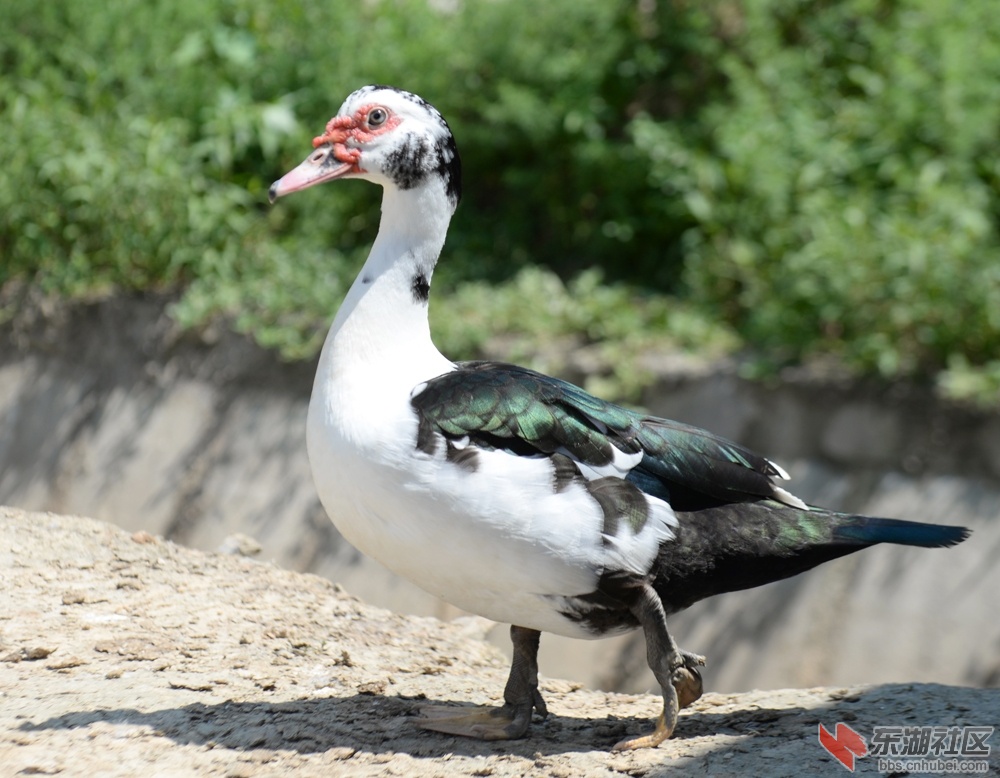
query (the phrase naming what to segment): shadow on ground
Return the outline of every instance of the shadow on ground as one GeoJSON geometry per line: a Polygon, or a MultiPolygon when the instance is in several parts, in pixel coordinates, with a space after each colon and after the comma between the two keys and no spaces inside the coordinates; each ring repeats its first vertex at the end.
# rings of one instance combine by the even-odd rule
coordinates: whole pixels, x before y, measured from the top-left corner
{"type": "MultiPolygon", "coordinates": [[[[328,697],[280,702],[225,702],[218,704],[194,704],[145,712],[130,708],[75,711],[35,723],[22,723],[21,731],[83,728],[95,723],[140,726],[182,745],[206,745],[237,750],[266,749],[292,750],[305,755],[343,748],[374,753],[407,753],[416,758],[437,757],[447,754],[469,756],[516,754],[524,757],[608,750],[617,740],[642,733],[653,726],[650,718],[608,716],[604,719],[589,719],[550,714],[544,721],[536,716],[530,736],[520,741],[487,742],[423,731],[413,722],[421,706],[434,702],[419,698],[358,694],[347,697],[328,697]]],[[[733,746],[745,739],[773,735],[801,737],[808,733],[815,738],[816,724],[857,717],[850,710],[861,698],[825,707],[754,707],[741,711],[684,710],[673,741],[725,736],[724,742],[733,746]]]]}

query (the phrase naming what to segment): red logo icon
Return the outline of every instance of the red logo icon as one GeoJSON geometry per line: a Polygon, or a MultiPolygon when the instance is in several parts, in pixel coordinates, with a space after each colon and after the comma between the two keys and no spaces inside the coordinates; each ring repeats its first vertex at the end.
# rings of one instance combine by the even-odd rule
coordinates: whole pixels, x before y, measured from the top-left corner
{"type": "Polygon", "coordinates": [[[854,772],[855,768],[855,758],[866,756],[868,752],[866,741],[861,735],[849,726],[841,722],[837,722],[834,735],[821,724],[818,725],[818,738],[821,745],[849,771],[854,772]]]}

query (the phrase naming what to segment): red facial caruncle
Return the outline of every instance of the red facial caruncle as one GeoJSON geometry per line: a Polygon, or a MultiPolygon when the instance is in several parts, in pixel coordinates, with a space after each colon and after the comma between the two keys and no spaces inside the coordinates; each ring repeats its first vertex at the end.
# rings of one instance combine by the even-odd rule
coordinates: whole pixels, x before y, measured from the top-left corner
{"type": "Polygon", "coordinates": [[[363,154],[362,147],[383,133],[394,130],[403,119],[384,106],[372,103],[361,107],[351,115],[334,117],[326,126],[324,134],[313,139],[314,151],[298,166],[273,183],[268,192],[271,202],[281,196],[339,178],[355,176],[367,172],[361,165],[363,154]]]}
{"type": "Polygon", "coordinates": [[[350,139],[356,144],[362,144],[370,141],[380,134],[390,131],[400,124],[401,118],[386,108],[377,104],[366,104],[358,109],[350,116],[336,116],[327,123],[324,134],[313,139],[314,149],[328,142],[333,145],[333,153],[337,160],[346,164],[357,164],[361,156],[360,149],[346,145],[350,139]]]}

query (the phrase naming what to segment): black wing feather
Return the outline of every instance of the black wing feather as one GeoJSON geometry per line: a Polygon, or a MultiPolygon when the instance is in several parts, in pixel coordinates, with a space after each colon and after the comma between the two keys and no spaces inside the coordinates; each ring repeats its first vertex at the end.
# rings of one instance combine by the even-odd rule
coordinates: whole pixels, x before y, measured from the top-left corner
{"type": "Polygon", "coordinates": [[[615,448],[626,453],[644,452],[642,460],[629,474],[627,479],[649,494],[669,500],[676,509],[689,510],[721,504],[750,501],[776,497],[772,479],[781,473],[770,461],[743,447],[704,430],[668,420],[643,415],[594,397],[575,385],[515,365],[482,361],[458,364],[456,370],[431,380],[410,400],[419,418],[419,444],[425,451],[436,432],[448,439],[466,438],[479,448],[502,449],[521,456],[564,454],[583,464],[599,467],[612,463],[615,448]]]}

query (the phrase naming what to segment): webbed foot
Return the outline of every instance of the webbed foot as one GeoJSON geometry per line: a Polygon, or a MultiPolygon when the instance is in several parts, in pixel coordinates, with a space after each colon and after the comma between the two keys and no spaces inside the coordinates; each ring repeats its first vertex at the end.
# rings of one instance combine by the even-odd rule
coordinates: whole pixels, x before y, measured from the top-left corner
{"type": "Polygon", "coordinates": [[[526,735],[530,727],[533,711],[537,711],[543,718],[547,716],[547,710],[543,700],[537,689],[533,689],[532,699],[516,703],[506,703],[501,706],[426,706],[420,709],[421,718],[415,720],[416,724],[426,730],[490,741],[519,739],[526,735]]]}
{"type": "Polygon", "coordinates": [[[543,718],[549,714],[537,687],[537,656],[540,638],[538,631],[512,625],[510,632],[514,650],[510,674],[504,692],[504,704],[498,707],[480,706],[426,706],[420,709],[421,717],[414,722],[423,729],[454,735],[471,737],[483,740],[509,740],[524,737],[530,728],[533,711],[537,711],[543,718]]]}
{"type": "Polygon", "coordinates": [[[704,656],[681,650],[680,654],[684,664],[674,672],[674,687],[678,696],[678,702],[681,709],[686,708],[702,696],[703,692],[703,679],[699,667],[705,666],[706,660],[704,656]]]}

